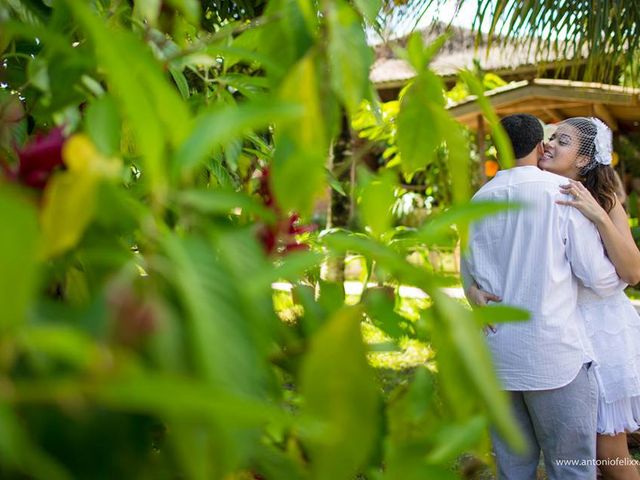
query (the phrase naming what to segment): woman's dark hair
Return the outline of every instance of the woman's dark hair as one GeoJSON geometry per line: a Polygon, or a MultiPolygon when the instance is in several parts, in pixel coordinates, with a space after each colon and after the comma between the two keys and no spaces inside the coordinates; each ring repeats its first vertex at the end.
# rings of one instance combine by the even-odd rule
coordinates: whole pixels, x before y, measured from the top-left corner
{"type": "Polygon", "coordinates": [[[617,190],[617,181],[614,169],[609,165],[598,164],[592,169],[581,175],[582,182],[605,211],[610,212],[617,200],[616,192],[617,190]]]}
{"type": "Polygon", "coordinates": [[[616,202],[617,181],[614,170],[610,165],[606,165],[599,163],[595,160],[595,139],[597,134],[597,130],[596,126],[591,119],[580,117],[574,117],[561,122],[572,126],[578,131],[579,145],[578,155],[587,157],[589,161],[579,172],[582,182],[601,206],[608,212],[613,208],[616,202]]]}

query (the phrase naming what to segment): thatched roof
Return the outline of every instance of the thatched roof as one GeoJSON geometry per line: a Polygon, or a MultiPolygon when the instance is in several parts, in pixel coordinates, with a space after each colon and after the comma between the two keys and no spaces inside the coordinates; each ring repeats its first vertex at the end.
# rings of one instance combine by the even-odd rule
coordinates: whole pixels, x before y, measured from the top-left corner
{"type": "MultiPolygon", "coordinates": [[[[474,61],[479,61],[482,69],[500,74],[508,74],[512,80],[515,72],[530,72],[534,74],[549,67],[560,60],[560,55],[552,48],[545,49],[544,55],[536,54],[535,46],[530,48],[511,44],[506,46],[501,38],[495,38],[487,55],[488,43],[486,38],[481,39],[476,47],[476,36],[472,30],[461,27],[449,26],[441,22],[420,31],[426,44],[431,43],[449,28],[451,36],[431,64],[435,72],[444,77],[453,76],[459,69],[474,68],[474,61]]],[[[415,71],[405,60],[397,58],[393,52],[393,45],[405,46],[409,37],[405,36],[385,44],[375,46],[376,60],[370,72],[371,81],[380,89],[399,87],[415,76],[415,71]]]]}

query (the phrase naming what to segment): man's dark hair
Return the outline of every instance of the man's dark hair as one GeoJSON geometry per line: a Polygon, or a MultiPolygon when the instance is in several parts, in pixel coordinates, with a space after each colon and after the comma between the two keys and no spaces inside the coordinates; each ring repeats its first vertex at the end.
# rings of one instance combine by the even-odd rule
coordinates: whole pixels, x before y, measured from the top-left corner
{"type": "Polygon", "coordinates": [[[537,145],[543,141],[544,135],[542,124],[535,116],[528,114],[513,114],[505,117],[501,119],[501,123],[511,141],[516,159],[520,159],[525,157],[532,152],[537,145]]]}

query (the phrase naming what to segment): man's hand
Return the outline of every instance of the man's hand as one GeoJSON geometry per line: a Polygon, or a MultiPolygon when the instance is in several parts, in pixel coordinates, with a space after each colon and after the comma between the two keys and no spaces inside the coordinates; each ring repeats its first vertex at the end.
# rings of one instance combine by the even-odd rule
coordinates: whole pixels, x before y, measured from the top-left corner
{"type": "MultiPolygon", "coordinates": [[[[503,300],[501,298],[495,295],[480,289],[475,285],[471,285],[467,290],[467,297],[472,306],[486,306],[489,301],[496,302],[500,302],[503,300]]],[[[497,330],[494,325],[488,324],[483,329],[485,334],[489,334],[489,331],[495,333],[497,330]]]]}

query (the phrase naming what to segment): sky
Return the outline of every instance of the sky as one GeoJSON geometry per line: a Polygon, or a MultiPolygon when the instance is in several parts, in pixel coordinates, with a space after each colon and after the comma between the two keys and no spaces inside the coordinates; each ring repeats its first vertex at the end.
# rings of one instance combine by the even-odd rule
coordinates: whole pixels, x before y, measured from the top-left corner
{"type": "MultiPolygon", "coordinates": [[[[473,0],[468,0],[463,3],[460,9],[456,10],[458,0],[448,0],[445,4],[436,9],[432,9],[434,13],[441,21],[450,22],[454,25],[458,26],[471,27],[474,20],[477,8],[477,2],[473,0]]],[[[418,28],[427,27],[433,18],[430,15],[426,14],[418,25],[418,28]]],[[[490,19],[486,18],[481,29],[483,31],[488,31],[490,24],[490,19]]]]}
{"type": "MultiPolygon", "coordinates": [[[[429,26],[436,18],[443,22],[458,26],[462,26],[470,28],[474,20],[477,7],[477,0],[465,0],[459,9],[456,7],[460,0],[447,0],[439,5],[432,5],[416,26],[413,22],[407,22],[394,26],[391,38],[405,35],[411,32],[414,27],[421,29],[429,26]]],[[[374,32],[368,31],[371,43],[377,43],[381,40],[374,32]]],[[[487,32],[490,26],[490,20],[488,17],[483,24],[481,30],[487,32]]],[[[433,0],[434,4],[440,3],[433,0]]]]}
{"type": "MultiPolygon", "coordinates": [[[[428,27],[433,21],[436,18],[443,22],[462,27],[471,28],[475,18],[478,5],[478,0],[463,0],[461,8],[457,8],[461,0],[449,0],[441,1],[433,0],[433,4],[441,4],[439,5],[432,5],[417,25],[411,24],[400,25],[394,29],[394,37],[408,35],[414,26],[418,29],[428,27]]],[[[480,30],[483,32],[488,32],[491,25],[491,12],[487,12],[480,30]]],[[[566,38],[567,34],[566,29],[558,31],[553,31],[553,37],[557,36],[561,39],[566,38]]],[[[538,34],[545,37],[552,33],[551,26],[538,34]]],[[[498,32],[503,22],[498,21],[498,32]]],[[[491,8],[496,8],[493,4],[491,8]]]]}

